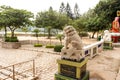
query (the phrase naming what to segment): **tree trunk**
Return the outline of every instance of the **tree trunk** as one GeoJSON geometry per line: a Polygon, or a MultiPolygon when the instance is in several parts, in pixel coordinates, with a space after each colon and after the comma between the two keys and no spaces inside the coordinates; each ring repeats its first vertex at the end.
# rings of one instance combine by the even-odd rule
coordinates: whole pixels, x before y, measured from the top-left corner
{"type": "Polygon", "coordinates": [[[61,46],[62,44],[62,40],[60,40],[61,46]]]}
{"type": "Polygon", "coordinates": [[[3,36],[7,37],[7,29],[8,28],[4,27],[5,31],[5,35],[3,36]]]}
{"type": "Polygon", "coordinates": [[[39,42],[38,37],[39,37],[37,32],[35,35],[37,39],[37,44],[39,44],[39,42]]]}
{"type": "Polygon", "coordinates": [[[48,39],[50,39],[51,35],[51,29],[48,29],[48,39]]]}
{"type": "Polygon", "coordinates": [[[97,32],[97,40],[99,36],[99,32],[97,32]]]}
{"type": "Polygon", "coordinates": [[[58,33],[58,29],[56,29],[57,35],[58,33]]]}
{"type": "Polygon", "coordinates": [[[37,36],[37,44],[39,44],[39,40],[37,36]]]}
{"type": "Polygon", "coordinates": [[[45,27],[44,29],[44,38],[45,36],[45,27]]]}
{"type": "Polygon", "coordinates": [[[11,37],[14,37],[14,30],[11,30],[11,37]]]}
{"type": "Polygon", "coordinates": [[[93,32],[92,37],[93,39],[94,37],[94,36],[96,32],[97,31],[93,32]]]}

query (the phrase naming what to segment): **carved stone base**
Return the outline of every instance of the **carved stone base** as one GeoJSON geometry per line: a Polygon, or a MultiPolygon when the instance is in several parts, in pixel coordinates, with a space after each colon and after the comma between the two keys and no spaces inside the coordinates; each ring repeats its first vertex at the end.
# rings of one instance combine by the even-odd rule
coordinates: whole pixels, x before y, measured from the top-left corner
{"type": "Polygon", "coordinates": [[[2,42],[2,48],[13,49],[19,49],[17,48],[21,47],[21,43],[19,42],[2,42]]]}
{"type": "Polygon", "coordinates": [[[63,59],[67,59],[71,60],[75,61],[73,60],[80,61],[80,59],[82,59],[84,55],[83,54],[83,50],[79,50],[72,48],[67,48],[69,49],[63,48],[62,47],[61,54],[61,58],[63,59]]]}
{"type": "Polygon", "coordinates": [[[113,45],[112,42],[104,42],[104,49],[108,49],[112,50],[113,49],[113,45]]]}
{"type": "Polygon", "coordinates": [[[85,76],[81,79],[75,79],[70,77],[64,76],[60,74],[56,73],[55,75],[55,79],[53,80],[89,80],[89,71],[86,71],[85,76]]]}
{"type": "MultiPolygon", "coordinates": [[[[58,66],[58,74],[60,74],[62,76],[68,77],[72,79],[70,80],[74,79],[72,80],[81,80],[83,77],[84,79],[84,77],[86,74],[86,66],[88,59],[86,59],[81,62],[76,62],[65,60],[57,60],[58,66]]],[[[66,79],[60,79],[63,80],[68,80],[66,79]]],[[[57,80],[57,79],[56,78],[56,80],[57,80]]],[[[58,80],[59,80],[59,79],[58,78],[58,80]]]]}

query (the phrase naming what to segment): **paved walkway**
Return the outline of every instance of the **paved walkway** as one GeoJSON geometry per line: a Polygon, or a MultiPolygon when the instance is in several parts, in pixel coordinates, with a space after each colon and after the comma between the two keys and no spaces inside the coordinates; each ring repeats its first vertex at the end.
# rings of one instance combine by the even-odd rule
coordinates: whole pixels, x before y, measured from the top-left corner
{"type": "Polygon", "coordinates": [[[35,59],[36,71],[37,75],[39,75],[40,79],[41,80],[54,80],[54,75],[57,71],[57,65],[56,61],[59,57],[60,59],[60,55],[57,54],[56,56],[56,53],[52,53],[53,49],[36,48],[35,48],[31,45],[24,45],[19,49],[5,49],[0,47],[0,65],[5,66],[11,65],[14,64],[25,61],[33,59],[35,59]]]}
{"type": "Polygon", "coordinates": [[[92,80],[97,80],[95,79],[94,78],[98,78],[98,80],[120,80],[120,48],[114,48],[114,50],[106,50],[99,54],[99,55],[88,61],[87,68],[90,72],[91,78],[92,78],[94,79],[92,80]]]}
{"type": "MultiPolygon", "coordinates": [[[[23,46],[19,49],[5,49],[0,47],[0,65],[6,66],[11,65],[16,63],[25,61],[33,59],[35,59],[36,67],[36,73],[39,75],[40,79],[38,80],[54,80],[54,75],[57,71],[57,65],[56,60],[60,58],[60,57],[59,53],[57,53],[53,52],[53,49],[47,49],[43,47],[41,48],[36,48],[32,46],[34,45],[21,45],[23,46]]],[[[120,80],[120,48],[114,48],[114,50],[108,50],[104,51],[97,56],[96,56],[92,59],[88,61],[87,68],[90,72],[91,79],[89,80],[120,80]]]]}

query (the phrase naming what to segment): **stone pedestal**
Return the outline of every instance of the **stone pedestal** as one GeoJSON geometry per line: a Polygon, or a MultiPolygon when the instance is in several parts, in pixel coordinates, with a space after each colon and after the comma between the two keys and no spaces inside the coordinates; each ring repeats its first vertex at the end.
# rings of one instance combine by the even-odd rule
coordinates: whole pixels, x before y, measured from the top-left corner
{"type": "Polygon", "coordinates": [[[108,49],[112,50],[113,48],[112,42],[108,41],[109,42],[104,42],[104,49],[108,49]]]}
{"type": "Polygon", "coordinates": [[[67,60],[57,60],[58,66],[58,73],[55,74],[55,80],[89,80],[89,74],[86,70],[86,66],[88,59],[84,59],[84,60],[80,62],[76,62],[67,60]]]}
{"type": "Polygon", "coordinates": [[[21,47],[21,43],[19,42],[2,42],[2,48],[13,49],[19,49],[17,48],[21,47]]]}

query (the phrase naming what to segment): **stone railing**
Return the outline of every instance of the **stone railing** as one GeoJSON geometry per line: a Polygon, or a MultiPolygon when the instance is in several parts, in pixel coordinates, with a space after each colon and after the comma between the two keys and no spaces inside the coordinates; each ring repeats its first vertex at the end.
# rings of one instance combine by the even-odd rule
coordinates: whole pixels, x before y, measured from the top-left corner
{"type": "Polygon", "coordinates": [[[101,41],[94,43],[90,45],[86,46],[82,49],[84,49],[84,52],[85,56],[90,56],[91,59],[93,57],[102,51],[103,50],[103,46],[104,40],[101,40],[101,41]]]}
{"type": "MultiPolygon", "coordinates": [[[[90,56],[91,59],[93,57],[102,51],[103,49],[104,44],[103,46],[104,42],[104,40],[102,39],[101,41],[94,43],[90,45],[85,46],[84,48],[84,52],[85,56],[90,56]]],[[[117,39],[120,39],[120,33],[111,33],[110,32],[111,36],[114,36],[119,37],[117,39]]],[[[120,46],[120,41],[118,40],[118,42],[114,43],[114,40],[112,44],[115,48],[115,46],[120,46]]]]}

